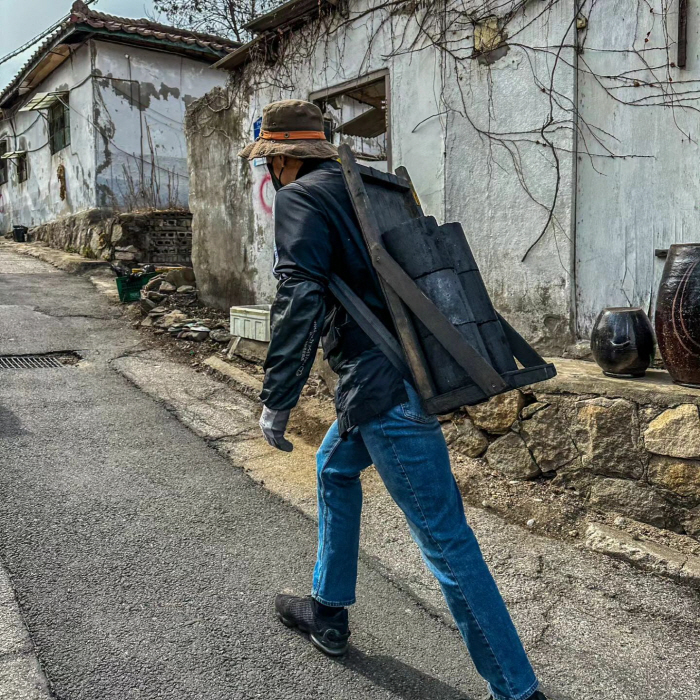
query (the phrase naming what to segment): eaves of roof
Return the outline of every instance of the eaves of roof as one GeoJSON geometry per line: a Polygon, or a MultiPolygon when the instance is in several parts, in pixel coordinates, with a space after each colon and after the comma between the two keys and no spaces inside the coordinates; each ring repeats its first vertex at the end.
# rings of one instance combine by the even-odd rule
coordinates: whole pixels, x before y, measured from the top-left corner
{"type": "Polygon", "coordinates": [[[233,70],[247,61],[252,48],[258,43],[262,41],[274,31],[282,27],[298,26],[307,21],[315,13],[319,13],[326,7],[335,7],[340,0],[290,0],[267,13],[258,17],[244,26],[247,31],[258,35],[251,41],[237,49],[214,64],[213,68],[229,70],[233,70]]]}
{"type": "MultiPolygon", "coordinates": [[[[69,37],[74,44],[80,36],[100,35],[112,41],[138,44],[179,53],[213,62],[241,47],[240,43],[224,38],[163,25],[144,19],[130,19],[113,16],[91,10],[81,0],[77,0],[73,5],[70,16],[51,34],[40,45],[14,78],[0,93],[0,107],[18,95],[22,83],[49,58],[53,60],[53,71],[62,62],[56,59],[55,49],[68,41],[69,37]]],[[[70,54],[70,49],[63,52],[66,59],[70,54]]]]}

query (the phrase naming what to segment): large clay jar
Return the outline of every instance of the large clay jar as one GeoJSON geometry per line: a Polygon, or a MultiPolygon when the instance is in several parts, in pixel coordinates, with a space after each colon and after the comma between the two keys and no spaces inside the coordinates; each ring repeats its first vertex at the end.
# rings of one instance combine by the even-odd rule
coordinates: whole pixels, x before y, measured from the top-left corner
{"type": "Polygon", "coordinates": [[[700,244],[677,244],[670,247],[663,273],[658,294],[655,318],[656,333],[660,352],[669,373],[676,383],[687,386],[700,387],[700,244]]]}
{"type": "Polygon", "coordinates": [[[605,308],[599,315],[591,336],[591,349],[594,358],[606,375],[617,377],[642,377],[653,361],[655,352],[654,332],[647,314],[640,308],[623,308],[605,308]]]}

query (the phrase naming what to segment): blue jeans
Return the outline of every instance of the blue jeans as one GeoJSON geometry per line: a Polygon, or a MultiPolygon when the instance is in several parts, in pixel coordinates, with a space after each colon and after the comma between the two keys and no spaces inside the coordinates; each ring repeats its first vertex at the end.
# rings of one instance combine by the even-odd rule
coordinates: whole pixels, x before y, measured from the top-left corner
{"type": "Polygon", "coordinates": [[[317,455],[319,526],[318,560],[315,566],[312,595],[317,601],[332,606],[348,606],[354,603],[358,561],[362,494],[360,473],[373,463],[391,496],[406,516],[411,535],[419,546],[427,566],[436,577],[478,672],[487,682],[496,700],[525,700],[537,690],[538,683],[498,588],[483,558],[477,541],[466,520],[461,496],[451,470],[447,448],[438,420],[426,414],[418,394],[408,384],[409,401],[353,429],[345,439],[341,439],[336,423],[330,428],[317,455]]]}

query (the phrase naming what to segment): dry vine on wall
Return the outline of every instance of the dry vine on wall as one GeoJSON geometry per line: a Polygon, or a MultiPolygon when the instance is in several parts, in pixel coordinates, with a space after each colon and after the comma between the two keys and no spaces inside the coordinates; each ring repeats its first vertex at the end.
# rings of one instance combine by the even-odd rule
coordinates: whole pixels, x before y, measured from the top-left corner
{"type": "MultiPolygon", "coordinates": [[[[438,106],[434,117],[460,117],[486,144],[491,166],[503,168],[501,154],[505,154],[524,192],[544,212],[542,229],[522,255],[522,262],[548,233],[568,235],[556,212],[562,184],[562,155],[587,157],[594,169],[599,159],[648,158],[650,154],[624,152],[624,135],[613,134],[600,125],[590,123],[580,114],[574,89],[575,81],[584,75],[610,98],[614,107],[668,109],[684,138],[691,140],[693,135],[678,122],[677,111],[698,111],[699,81],[674,78],[679,0],[630,0],[628,13],[618,21],[635,24],[625,46],[589,46],[589,27],[604,8],[604,0],[421,0],[341,0],[332,6],[321,4],[315,18],[289,24],[260,37],[250,50],[250,61],[230,83],[225,108],[240,108],[242,118],[248,101],[255,92],[266,91],[281,96],[294,95],[299,73],[321,63],[320,75],[342,68],[349,32],[363,32],[367,38],[366,47],[355,76],[345,74],[344,79],[361,76],[371,68],[404,56],[434,50],[440,58],[441,72],[438,106]],[[534,91],[541,94],[541,108],[534,122],[516,131],[499,131],[493,96],[492,65],[514,49],[524,56],[534,91]],[[523,148],[542,148],[551,164],[552,183],[546,198],[533,192],[524,159],[523,148]],[[488,73],[488,114],[472,104],[470,75],[477,65],[488,73]],[[617,72],[602,71],[597,67],[602,54],[614,55],[621,69],[617,72]]],[[[613,33],[596,32],[596,40],[605,42],[613,33]]],[[[212,111],[222,109],[220,96],[216,98],[212,111]]]]}

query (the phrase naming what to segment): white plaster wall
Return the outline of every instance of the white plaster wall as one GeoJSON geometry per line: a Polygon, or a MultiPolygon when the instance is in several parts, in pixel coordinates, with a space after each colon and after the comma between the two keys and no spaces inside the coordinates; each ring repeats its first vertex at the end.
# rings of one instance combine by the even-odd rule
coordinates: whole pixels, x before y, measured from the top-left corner
{"type": "Polygon", "coordinates": [[[648,4],[629,3],[624,0],[607,0],[593,5],[585,35],[584,51],[579,59],[579,107],[582,123],[579,140],[576,228],[577,320],[579,334],[589,335],[599,310],[608,306],[639,305],[652,312],[664,261],[654,257],[654,248],[666,248],[674,242],[700,242],[700,211],[698,196],[700,189],[697,82],[700,78],[700,5],[688,2],[688,67],[666,69],[666,63],[676,61],[677,3],[673,3],[666,26],[659,13],[670,4],[657,0],[648,4]],[[627,83],[603,80],[613,91],[609,95],[591,73],[614,76],[631,70],[627,83]],[[645,82],[667,81],[672,79],[664,98],[658,88],[634,87],[634,80],[645,82]],[[628,106],[622,101],[661,102],[664,106],[628,106]],[[595,142],[594,132],[603,143],[595,142]],[[665,25],[670,36],[664,37],[665,25]]]}
{"type": "MultiPolygon", "coordinates": [[[[467,60],[468,70],[458,70],[434,47],[419,44],[417,51],[401,51],[398,42],[410,47],[417,26],[404,15],[387,20],[380,12],[365,16],[347,31],[320,42],[309,61],[285,63],[284,83],[294,89],[253,89],[242,129],[252,139],[252,126],[267,102],[292,97],[308,99],[310,93],[388,67],[390,74],[391,157],[393,167],[407,166],[426,213],[440,220],[462,221],[497,307],[530,338],[549,350],[561,349],[571,341],[572,255],[571,245],[573,145],[571,125],[552,134],[560,160],[560,193],[556,208],[556,231],[552,225],[524,264],[519,260],[544,227],[557,175],[550,152],[535,144],[518,144],[524,184],[507,152],[479,134],[477,128],[506,133],[540,129],[551,107],[536,80],[547,83],[554,60],[550,51],[535,55],[513,46],[507,55],[489,67],[467,60]]],[[[273,260],[272,192],[266,167],[249,165],[252,184],[247,201],[240,206],[252,206],[256,232],[246,253],[250,267],[256,270],[255,292],[258,303],[272,300],[275,282],[269,273],[273,260]]],[[[542,5],[536,2],[511,31],[521,30],[515,43],[543,47],[571,42],[574,13],[573,0],[562,0],[537,20],[542,5]]],[[[555,87],[572,105],[574,100],[573,49],[566,48],[555,72],[555,87]]],[[[470,25],[448,34],[452,47],[468,58],[474,47],[470,25]]],[[[244,236],[235,229],[241,216],[231,213],[233,236],[244,236]]],[[[368,4],[363,0],[352,5],[353,12],[361,13],[368,4]]],[[[275,70],[268,76],[254,75],[259,82],[274,82],[275,70]]],[[[571,111],[563,117],[555,104],[554,119],[571,119],[571,111]]],[[[195,211],[195,236],[211,236],[211,231],[198,231],[195,211]]],[[[214,206],[204,196],[198,206],[214,206]]],[[[250,79],[236,72],[233,81],[250,79]]]]}
{"type": "MultiPolygon", "coordinates": [[[[524,336],[544,350],[556,354],[572,342],[572,261],[571,226],[573,206],[573,110],[575,84],[573,68],[574,0],[561,0],[544,14],[541,3],[533,3],[507,27],[514,41],[507,54],[488,66],[474,60],[461,63],[458,71],[446,71],[446,109],[450,109],[446,130],[446,219],[462,223],[495,306],[524,336]],[[538,132],[549,119],[551,109],[554,123],[545,133],[554,145],[559,162],[538,132]],[[557,184],[557,170],[560,178],[554,216],[545,231],[557,184]],[[549,88],[552,77],[556,100],[550,101],[549,88]],[[523,256],[544,231],[544,235],[523,261],[523,256]],[[533,51],[531,47],[550,47],[544,51],[533,51]]],[[[468,54],[473,41],[467,36],[461,53],[468,54]]]]}
{"type": "MultiPolygon", "coordinates": [[[[246,140],[252,140],[254,121],[262,115],[263,107],[271,101],[291,98],[308,99],[312,93],[386,68],[390,70],[390,89],[391,151],[393,169],[403,164],[409,169],[425,211],[441,220],[444,216],[444,120],[429,118],[441,111],[438,85],[441,78],[440,56],[432,49],[387,60],[385,56],[391,52],[392,33],[379,15],[375,14],[358,22],[356,27],[345,34],[341,46],[335,37],[320,43],[311,59],[295,66],[289,61],[290,78],[287,82],[293,89],[268,88],[253,91],[248,103],[242,106],[248,111],[242,121],[246,140]],[[373,36],[372,50],[367,52],[367,36],[373,36]]],[[[273,205],[274,193],[266,166],[252,164],[242,166],[249,169],[250,184],[248,205],[252,206],[255,233],[246,249],[247,265],[255,271],[254,291],[256,304],[269,302],[275,297],[276,281],[272,275],[274,243],[273,205]]],[[[393,36],[406,32],[406,18],[400,17],[393,21],[393,36]]],[[[230,218],[234,236],[245,235],[235,229],[241,214],[232,212],[230,218]]],[[[211,231],[198,230],[195,210],[195,236],[211,236],[211,231]]],[[[202,200],[198,206],[210,206],[214,204],[202,200]]],[[[356,7],[359,13],[365,4],[364,0],[356,7]]]]}
{"type": "MultiPolygon", "coordinates": [[[[28,150],[29,179],[18,184],[16,166],[10,162],[10,181],[0,188],[0,233],[11,230],[13,225],[35,226],[62,216],[93,208],[95,204],[95,167],[94,130],[91,124],[83,122],[71,111],[71,145],[52,156],[48,142],[48,126],[45,112],[19,112],[10,120],[0,121],[0,139],[7,137],[12,150],[28,150]],[[61,164],[65,166],[67,197],[61,201],[57,170],[61,164]]],[[[92,107],[91,64],[91,46],[87,43],[47,78],[35,92],[70,91],[70,109],[82,113],[89,113],[92,107]]]]}
{"type": "Polygon", "coordinates": [[[162,208],[173,206],[188,207],[189,178],[184,127],[186,108],[193,101],[227,80],[225,74],[211,69],[209,64],[175,54],[100,41],[97,45],[95,64],[95,93],[94,120],[101,126],[96,136],[97,163],[96,176],[99,205],[123,209],[147,206],[162,208]],[[144,190],[149,193],[145,198],[138,196],[144,190]]]}

